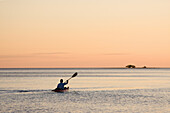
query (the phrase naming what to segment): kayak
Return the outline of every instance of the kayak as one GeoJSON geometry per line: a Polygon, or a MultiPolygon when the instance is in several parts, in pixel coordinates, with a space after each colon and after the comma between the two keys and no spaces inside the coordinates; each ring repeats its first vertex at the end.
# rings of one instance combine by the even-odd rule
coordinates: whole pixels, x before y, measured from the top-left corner
{"type": "Polygon", "coordinates": [[[58,88],[51,90],[55,92],[59,92],[63,93],[68,91],[69,89],[69,87],[66,88],[62,90],[63,89],[58,89],[58,88]]]}

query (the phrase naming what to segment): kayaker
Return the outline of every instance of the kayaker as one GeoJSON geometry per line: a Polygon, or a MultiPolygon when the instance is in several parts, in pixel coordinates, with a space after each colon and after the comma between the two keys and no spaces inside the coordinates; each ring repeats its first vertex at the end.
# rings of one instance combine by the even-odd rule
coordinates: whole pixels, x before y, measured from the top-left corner
{"type": "Polygon", "coordinates": [[[65,88],[64,85],[68,84],[68,79],[67,81],[63,83],[63,79],[60,79],[60,83],[58,84],[57,89],[65,90],[63,89],[65,88]]]}

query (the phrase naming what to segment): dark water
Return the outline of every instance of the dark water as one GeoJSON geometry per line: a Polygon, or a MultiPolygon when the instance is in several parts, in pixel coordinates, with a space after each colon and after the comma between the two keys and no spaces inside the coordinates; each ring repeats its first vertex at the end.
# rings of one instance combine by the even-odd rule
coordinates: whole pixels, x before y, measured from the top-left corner
{"type": "Polygon", "coordinates": [[[170,68],[159,68],[141,69],[136,69],[118,68],[0,68],[0,77],[70,77],[73,73],[78,72],[81,76],[78,77],[166,77],[170,75],[170,68]]]}

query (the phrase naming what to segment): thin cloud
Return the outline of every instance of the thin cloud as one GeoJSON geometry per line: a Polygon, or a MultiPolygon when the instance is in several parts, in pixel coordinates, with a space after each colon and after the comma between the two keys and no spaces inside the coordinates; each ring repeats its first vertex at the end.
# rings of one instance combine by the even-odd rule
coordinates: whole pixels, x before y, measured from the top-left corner
{"type": "Polygon", "coordinates": [[[40,56],[49,55],[59,55],[70,54],[67,52],[50,52],[48,53],[39,53],[25,54],[11,55],[0,55],[1,60],[2,59],[7,58],[19,58],[32,57],[40,56]]]}
{"type": "Polygon", "coordinates": [[[31,57],[33,55],[0,55],[0,58],[16,58],[27,57],[31,57]]]}
{"type": "Polygon", "coordinates": [[[48,52],[44,53],[34,53],[37,55],[56,55],[69,54],[68,52],[48,52]]]}
{"type": "Polygon", "coordinates": [[[128,53],[107,53],[103,55],[114,55],[112,56],[117,55],[131,55],[128,53]]]}

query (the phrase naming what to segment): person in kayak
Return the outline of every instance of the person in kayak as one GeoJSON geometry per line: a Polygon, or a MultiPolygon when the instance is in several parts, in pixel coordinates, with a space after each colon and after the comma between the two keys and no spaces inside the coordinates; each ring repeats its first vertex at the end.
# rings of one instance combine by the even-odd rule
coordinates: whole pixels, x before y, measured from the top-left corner
{"type": "Polygon", "coordinates": [[[63,83],[63,79],[60,79],[60,83],[57,85],[57,89],[65,90],[64,89],[66,88],[63,86],[68,84],[68,79],[67,81],[63,83]]]}

